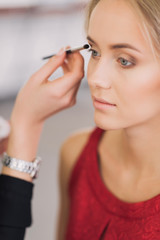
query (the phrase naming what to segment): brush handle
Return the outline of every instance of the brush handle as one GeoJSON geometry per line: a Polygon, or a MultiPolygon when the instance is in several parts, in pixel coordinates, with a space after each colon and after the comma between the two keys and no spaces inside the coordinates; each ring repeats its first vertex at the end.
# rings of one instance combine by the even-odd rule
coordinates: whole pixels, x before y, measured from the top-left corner
{"type": "MultiPolygon", "coordinates": [[[[85,44],[84,46],[76,48],[71,48],[66,50],[65,52],[68,54],[69,54],[79,51],[86,49],[88,49],[90,47],[89,44],[85,44]]],[[[42,58],[42,60],[48,59],[58,54],[55,54],[57,53],[50,55],[42,58]]]]}

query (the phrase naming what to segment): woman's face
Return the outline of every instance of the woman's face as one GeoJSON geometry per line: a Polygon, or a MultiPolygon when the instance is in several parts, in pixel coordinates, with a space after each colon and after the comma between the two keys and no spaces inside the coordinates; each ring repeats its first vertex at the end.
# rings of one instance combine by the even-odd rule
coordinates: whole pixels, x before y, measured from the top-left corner
{"type": "Polygon", "coordinates": [[[130,127],[138,124],[142,124],[154,118],[160,117],[160,60],[155,61],[150,45],[141,30],[140,21],[134,13],[133,9],[124,1],[110,0],[101,0],[94,9],[91,15],[88,32],[88,41],[91,46],[92,54],[89,62],[87,75],[95,110],[95,121],[98,126],[104,129],[116,129],[130,127]],[[112,106],[105,103],[106,101],[113,104],[112,106]]]}

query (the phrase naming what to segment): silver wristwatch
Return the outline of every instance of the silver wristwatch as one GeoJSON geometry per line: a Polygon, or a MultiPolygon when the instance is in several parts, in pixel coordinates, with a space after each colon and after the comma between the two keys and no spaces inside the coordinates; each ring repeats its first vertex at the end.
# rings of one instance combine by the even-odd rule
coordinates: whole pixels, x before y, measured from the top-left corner
{"type": "Polygon", "coordinates": [[[33,179],[37,178],[38,173],[40,165],[41,160],[42,161],[40,157],[36,157],[33,162],[29,162],[22,160],[11,157],[5,152],[3,154],[2,161],[3,165],[12,169],[15,170],[26,173],[30,174],[30,175],[33,179]]]}

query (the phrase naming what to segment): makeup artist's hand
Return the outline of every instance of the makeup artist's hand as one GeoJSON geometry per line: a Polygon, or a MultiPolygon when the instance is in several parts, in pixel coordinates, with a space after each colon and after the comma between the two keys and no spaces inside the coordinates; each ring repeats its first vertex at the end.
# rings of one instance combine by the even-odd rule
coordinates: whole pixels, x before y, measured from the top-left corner
{"type": "MultiPolygon", "coordinates": [[[[84,75],[84,62],[83,58],[79,52],[76,52],[66,56],[66,52],[62,51],[58,55],[51,58],[40,70],[33,74],[29,80],[19,92],[17,96],[10,120],[11,130],[8,142],[7,152],[10,156],[27,161],[31,161],[35,158],[44,121],[50,116],[66,108],[70,107],[74,105],[76,100],[76,95],[82,79],[84,75]],[[61,77],[53,81],[49,81],[48,79],[54,72],[59,67],[63,68],[64,75],[61,77]]],[[[2,173],[24,179],[28,181],[32,181],[31,177],[27,174],[16,171],[3,166],[2,173]]]]}
{"type": "Polygon", "coordinates": [[[42,123],[45,119],[54,114],[65,108],[71,107],[75,104],[77,91],[80,85],[81,80],[84,75],[84,63],[83,58],[80,53],[76,52],[66,56],[66,54],[62,49],[58,56],[52,57],[40,70],[33,74],[29,80],[25,85],[20,91],[17,97],[11,118],[11,125],[19,120],[22,124],[24,122],[28,124],[37,124],[42,123]],[[64,75],[61,77],[51,82],[48,79],[54,72],[59,67],[63,68],[64,75]]]}

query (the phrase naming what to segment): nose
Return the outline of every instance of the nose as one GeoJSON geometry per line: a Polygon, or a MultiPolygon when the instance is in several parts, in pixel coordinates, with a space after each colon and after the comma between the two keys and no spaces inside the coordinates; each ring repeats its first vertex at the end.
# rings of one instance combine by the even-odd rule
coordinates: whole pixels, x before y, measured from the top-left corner
{"type": "Polygon", "coordinates": [[[94,87],[97,88],[110,89],[112,84],[112,66],[107,61],[102,59],[103,60],[99,60],[99,61],[92,69],[92,71],[90,75],[89,73],[88,79],[89,83],[94,87]]]}

